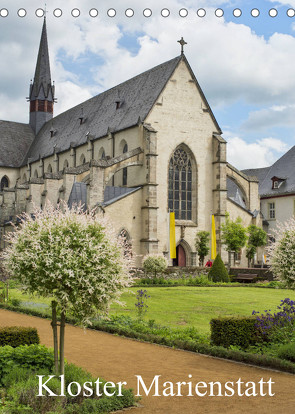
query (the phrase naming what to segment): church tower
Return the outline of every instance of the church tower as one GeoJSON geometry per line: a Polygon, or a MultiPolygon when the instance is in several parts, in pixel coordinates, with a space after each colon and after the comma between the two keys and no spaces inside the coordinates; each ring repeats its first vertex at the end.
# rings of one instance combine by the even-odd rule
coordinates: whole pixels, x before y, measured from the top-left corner
{"type": "Polygon", "coordinates": [[[44,16],[44,21],[42,31],[37,61],[33,83],[31,83],[29,96],[30,108],[30,119],[29,123],[36,135],[44,124],[53,117],[53,108],[55,100],[54,95],[55,90],[54,86],[51,82],[51,78],[49,58],[46,23],[46,19],[44,16]]]}

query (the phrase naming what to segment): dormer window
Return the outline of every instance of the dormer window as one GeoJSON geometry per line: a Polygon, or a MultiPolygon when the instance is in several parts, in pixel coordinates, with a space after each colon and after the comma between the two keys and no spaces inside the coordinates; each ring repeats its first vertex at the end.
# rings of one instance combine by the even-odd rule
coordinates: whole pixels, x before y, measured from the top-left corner
{"type": "Polygon", "coordinates": [[[275,176],[271,178],[272,182],[272,189],[279,189],[283,184],[286,180],[286,178],[284,178],[275,176]]]}

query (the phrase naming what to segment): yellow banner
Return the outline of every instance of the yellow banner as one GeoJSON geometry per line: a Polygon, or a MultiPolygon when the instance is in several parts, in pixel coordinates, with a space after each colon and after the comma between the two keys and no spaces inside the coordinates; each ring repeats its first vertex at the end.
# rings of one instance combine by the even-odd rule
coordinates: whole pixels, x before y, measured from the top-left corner
{"type": "Polygon", "coordinates": [[[169,218],[170,222],[168,223],[170,224],[169,227],[170,249],[170,258],[175,259],[176,257],[176,246],[175,227],[175,214],[176,213],[172,212],[170,213],[169,214],[169,218]]]}
{"type": "Polygon", "coordinates": [[[216,257],[216,236],[215,223],[215,219],[213,214],[212,216],[212,220],[211,237],[211,260],[214,260],[216,257]]]}

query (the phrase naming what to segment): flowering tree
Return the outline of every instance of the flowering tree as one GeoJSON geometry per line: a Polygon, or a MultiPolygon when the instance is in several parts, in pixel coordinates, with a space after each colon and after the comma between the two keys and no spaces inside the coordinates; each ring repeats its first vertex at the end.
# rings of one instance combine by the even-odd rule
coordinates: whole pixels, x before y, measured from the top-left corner
{"type": "Polygon", "coordinates": [[[159,254],[149,254],[144,257],[143,262],[143,267],[145,271],[145,272],[154,273],[155,277],[157,276],[157,273],[162,272],[167,268],[168,264],[167,260],[163,255],[159,254]]]}
{"type": "Polygon", "coordinates": [[[83,212],[80,207],[69,209],[64,203],[56,208],[49,204],[44,210],[36,210],[32,217],[27,214],[21,217],[21,223],[8,236],[9,245],[4,254],[5,265],[20,282],[26,292],[46,297],[52,297],[52,323],[54,342],[55,368],[58,372],[57,307],[61,312],[60,324],[59,367],[60,374],[64,373],[64,338],[66,313],[70,312],[84,326],[89,322],[89,318],[95,315],[99,311],[106,310],[112,301],[118,301],[121,291],[132,283],[129,271],[131,267],[130,256],[123,254],[123,241],[114,234],[108,222],[100,216],[83,212]]]}
{"type": "Polygon", "coordinates": [[[275,231],[275,239],[267,249],[268,254],[270,259],[271,269],[274,275],[287,284],[287,286],[291,288],[295,288],[295,253],[294,255],[295,247],[295,219],[291,217],[287,222],[278,224],[278,225],[275,231]]]}

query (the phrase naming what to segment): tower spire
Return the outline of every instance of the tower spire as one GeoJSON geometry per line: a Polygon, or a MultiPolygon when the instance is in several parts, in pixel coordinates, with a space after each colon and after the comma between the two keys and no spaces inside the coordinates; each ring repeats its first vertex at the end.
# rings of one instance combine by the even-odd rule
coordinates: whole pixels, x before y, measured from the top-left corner
{"type": "Polygon", "coordinates": [[[54,91],[54,86],[51,81],[51,77],[49,56],[47,35],[46,18],[45,14],[43,25],[37,60],[33,82],[30,86],[30,94],[29,98],[30,104],[30,124],[36,135],[44,124],[53,117],[54,91]]]}

